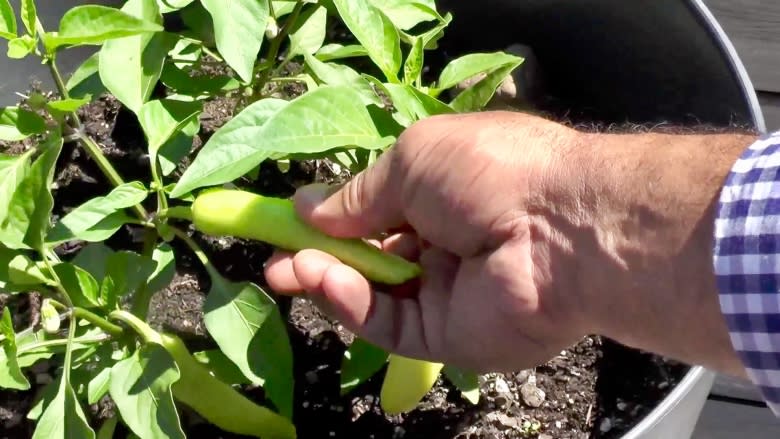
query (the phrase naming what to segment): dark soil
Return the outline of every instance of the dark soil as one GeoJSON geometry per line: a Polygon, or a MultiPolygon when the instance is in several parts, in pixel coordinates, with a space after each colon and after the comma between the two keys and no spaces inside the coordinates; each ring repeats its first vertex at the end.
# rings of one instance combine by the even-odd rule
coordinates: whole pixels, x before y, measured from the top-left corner
{"type": "MultiPolygon", "coordinates": [[[[538,368],[510,374],[489,374],[480,378],[480,404],[470,405],[448,381],[441,379],[416,411],[392,418],[381,413],[378,403],[382,372],[344,397],[339,396],[339,371],[342,355],[353,337],[336,322],[328,320],[304,299],[277,298],[287,317],[294,352],[296,388],[294,419],[301,438],[463,438],[483,439],[522,438],[556,439],[617,438],[638,421],[675,386],[688,367],[621,346],[599,337],[588,337],[538,368]]],[[[201,308],[209,287],[208,278],[188,250],[174,240],[178,273],[171,285],[154,296],[149,318],[153,325],[180,333],[195,350],[214,346],[205,330],[201,308]]],[[[127,180],[149,179],[143,136],[133,115],[110,97],[105,95],[80,111],[86,130],[127,180]]],[[[107,192],[108,184],[97,168],[76,145],[67,143],[57,167],[54,214],[60,216],[88,199],[107,192]]],[[[263,287],[262,265],[272,251],[266,244],[226,238],[216,239],[193,233],[223,275],[234,280],[250,280],[263,287]]],[[[293,162],[290,171],[284,174],[271,162],[260,167],[257,179],[238,182],[251,190],[270,195],[289,196],[301,185],[314,181],[338,181],[349,176],[335,173],[326,161],[293,162]]],[[[30,438],[35,425],[25,418],[40,388],[26,392],[0,391],[0,438],[30,438]]],[[[211,102],[203,116],[202,131],[193,141],[194,152],[203,144],[210,134],[233,115],[232,100],[211,102]]],[[[213,428],[185,409],[181,417],[189,438],[236,438],[213,428]]],[[[25,328],[34,317],[28,295],[0,297],[0,303],[13,306],[17,328],[25,328]]],[[[141,239],[137,230],[127,226],[106,243],[115,248],[140,249],[141,239]]],[[[88,410],[95,426],[114,411],[108,398],[88,410]]],[[[43,361],[29,373],[41,385],[57,373],[43,361]]],[[[74,255],[82,246],[75,244],[59,250],[64,259],[74,255]]],[[[262,389],[244,389],[246,394],[264,404],[262,389]]],[[[120,427],[116,437],[125,437],[126,431],[120,427]]]]}

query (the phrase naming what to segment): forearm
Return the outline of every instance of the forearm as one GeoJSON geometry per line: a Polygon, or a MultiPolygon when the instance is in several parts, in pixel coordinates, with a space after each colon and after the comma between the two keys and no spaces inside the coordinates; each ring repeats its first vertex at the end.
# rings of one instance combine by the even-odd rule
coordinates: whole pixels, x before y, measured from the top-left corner
{"type": "Polygon", "coordinates": [[[701,364],[726,373],[744,376],[744,370],[732,347],[720,307],[712,263],[714,217],[717,200],[725,178],[742,151],[755,140],[754,136],[728,134],[714,135],[615,134],[611,135],[583,135],[574,154],[580,160],[570,161],[573,173],[581,172],[575,206],[580,210],[579,219],[567,228],[577,231],[571,241],[578,258],[578,280],[593,311],[597,331],[620,342],[694,364],[701,364]],[[591,254],[583,258],[581,251],[591,254]]]}

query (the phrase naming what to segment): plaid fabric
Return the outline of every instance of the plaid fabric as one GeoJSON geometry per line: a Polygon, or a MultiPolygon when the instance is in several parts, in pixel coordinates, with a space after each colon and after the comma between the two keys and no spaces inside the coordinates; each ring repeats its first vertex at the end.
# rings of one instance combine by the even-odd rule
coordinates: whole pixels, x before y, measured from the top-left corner
{"type": "Polygon", "coordinates": [[[749,377],[759,387],[766,402],[775,414],[780,416],[780,131],[757,141],[746,150],[732,168],[721,191],[715,222],[715,233],[713,262],[719,291],[720,305],[728,326],[732,343],[746,367],[749,377]]]}

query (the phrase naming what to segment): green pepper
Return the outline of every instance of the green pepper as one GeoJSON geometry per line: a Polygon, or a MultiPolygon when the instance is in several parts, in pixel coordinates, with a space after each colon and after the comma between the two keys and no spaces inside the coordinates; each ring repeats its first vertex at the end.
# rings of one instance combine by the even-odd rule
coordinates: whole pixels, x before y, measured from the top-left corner
{"type": "Polygon", "coordinates": [[[360,239],[349,239],[332,237],[305,223],[298,215],[291,200],[264,196],[244,191],[228,189],[212,189],[203,192],[197,196],[191,207],[192,219],[195,228],[204,233],[217,236],[231,236],[262,241],[282,249],[293,251],[308,249],[317,249],[333,255],[344,263],[354,268],[370,280],[391,285],[398,285],[419,276],[421,272],[419,265],[396,255],[386,252],[360,239]]]}
{"type": "Polygon", "coordinates": [[[181,339],[171,334],[161,333],[161,344],[173,357],[180,371],[181,378],[171,386],[174,398],[193,409],[211,423],[223,430],[237,434],[272,439],[296,439],[296,430],[292,423],[286,418],[265,407],[256,404],[230,386],[211,375],[208,370],[192,356],[181,339]]]}

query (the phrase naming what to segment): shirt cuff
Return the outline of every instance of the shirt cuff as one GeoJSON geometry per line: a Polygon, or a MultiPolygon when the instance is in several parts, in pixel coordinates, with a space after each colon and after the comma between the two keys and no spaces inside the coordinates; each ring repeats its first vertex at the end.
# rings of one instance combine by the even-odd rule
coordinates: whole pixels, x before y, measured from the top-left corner
{"type": "Polygon", "coordinates": [[[780,131],[760,139],[747,148],[729,172],[719,197],[715,221],[713,264],[716,276],[721,309],[728,327],[732,344],[746,368],[748,376],[759,389],[766,403],[775,414],[780,417],[780,131]]]}

